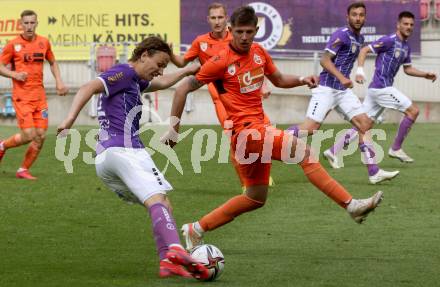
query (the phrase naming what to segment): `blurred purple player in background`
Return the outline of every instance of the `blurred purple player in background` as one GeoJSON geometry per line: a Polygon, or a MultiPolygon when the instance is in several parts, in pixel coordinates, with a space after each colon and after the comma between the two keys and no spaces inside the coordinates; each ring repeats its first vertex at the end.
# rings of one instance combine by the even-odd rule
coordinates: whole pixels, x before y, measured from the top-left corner
{"type": "MultiPolygon", "coordinates": [[[[300,131],[306,131],[308,135],[313,134],[313,131],[318,130],[329,112],[334,109],[343,116],[346,120],[350,121],[353,125],[360,133],[359,147],[366,163],[370,182],[374,184],[391,179],[398,175],[399,171],[390,172],[380,169],[375,161],[373,147],[364,136],[371,128],[373,124],[372,120],[366,114],[359,99],[352,91],[353,83],[350,79],[350,73],[361,49],[364,42],[364,38],[360,33],[365,22],[366,14],[366,7],[364,3],[360,2],[356,2],[349,5],[347,9],[347,16],[348,26],[339,29],[332,34],[330,39],[326,46],[324,54],[321,59],[321,66],[324,68],[320,75],[320,82],[317,88],[312,89],[312,97],[310,101],[306,115],[306,119],[301,125],[293,125],[287,129],[297,136],[301,136],[300,131]]],[[[330,152],[326,151],[324,154],[333,168],[339,168],[338,159],[330,152]]]]}
{"type": "MultiPolygon", "coordinates": [[[[361,50],[358,59],[358,66],[356,74],[356,82],[363,84],[366,78],[363,68],[367,54],[372,52],[377,55],[376,58],[374,78],[370,84],[367,95],[363,103],[364,109],[370,118],[376,120],[383,112],[387,108],[393,109],[402,112],[404,116],[401,122],[393,144],[388,151],[389,156],[398,159],[403,162],[410,163],[415,161],[405,153],[402,148],[403,141],[408,134],[412,125],[416,120],[419,114],[419,109],[410,99],[393,86],[394,79],[401,66],[406,74],[412,76],[425,78],[434,82],[437,78],[437,74],[421,71],[411,66],[411,50],[407,41],[413,32],[415,16],[409,11],[403,11],[398,15],[397,29],[396,33],[381,38],[361,50]]],[[[328,151],[335,155],[342,150],[345,140],[345,144],[354,139],[358,132],[353,128],[347,132],[345,136],[328,151]]]]}

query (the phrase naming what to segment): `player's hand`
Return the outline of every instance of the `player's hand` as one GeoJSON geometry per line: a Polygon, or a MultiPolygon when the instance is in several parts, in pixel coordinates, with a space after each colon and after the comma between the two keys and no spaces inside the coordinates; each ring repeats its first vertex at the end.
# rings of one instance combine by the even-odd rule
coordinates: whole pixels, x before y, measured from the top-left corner
{"type": "Polygon", "coordinates": [[[264,80],[261,90],[262,95],[263,99],[268,99],[271,94],[271,90],[267,83],[266,84],[266,80],[264,80]]]}
{"type": "Polygon", "coordinates": [[[14,72],[13,76],[11,77],[14,79],[18,81],[24,82],[27,78],[28,74],[25,72],[14,72]]]}
{"type": "Polygon", "coordinates": [[[437,75],[434,73],[429,72],[427,73],[426,74],[424,78],[427,79],[432,80],[430,81],[435,82],[437,78],[437,75]]]}
{"type": "Polygon", "coordinates": [[[318,87],[319,79],[316,75],[312,75],[310,76],[305,77],[302,79],[302,83],[308,86],[310,89],[318,87]]]}
{"type": "Polygon", "coordinates": [[[56,89],[57,95],[61,96],[65,96],[68,93],[69,89],[68,87],[63,84],[65,83],[61,83],[56,85],[56,89]]]}
{"type": "Polygon", "coordinates": [[[170,127],[166,133],[161,137],[160,141],[164,144],[169,146],[172,148],[177,144],[179,135],[177,131],[174,130],[174,128],[170,127]]]}
{"type": "Polygon", "coordinates": [[[363,67],[358,67],[356,72],[355,81],[360,84],[363,84],[365,82],[366,78],[365,71],[364,73],[363,67]]]}
{"type": "Polygon", "coordinates": [[[362,75],[356,75],[355,80],[357,83],[362,84],[364,83],[365,79],[362,75]]]}
{"type": "Polygon", "coordinates": [[[353,82],[351,80],[344,77],[341,81],[340,81],[342,85],[346,88],[353,88],[353,82]]]}
{"type": "Polygon", "coordinates": [[[57,127],[57,131],[56,135],[59,136],[63,137],[67,135],[69,129],[73,126],[74,120],[72,120],[67,118],[57,127]]]}
{"type": "Polygon", "coordinates": [[[191,64],[186,67],[185,66],[186,72],[186,73],[188,76],[191,75],[196,74],[199,70],[201,66],[201,65],[197,63],[192,63],[194,64],[191,64]]]}
{"type": "Polygon", "coordinates": [[[272,91],[268,90],[264,92],[262,92],[262,98],[264,99],[268,99],[270,97],[271,93],[271,92],[272,91]]]}

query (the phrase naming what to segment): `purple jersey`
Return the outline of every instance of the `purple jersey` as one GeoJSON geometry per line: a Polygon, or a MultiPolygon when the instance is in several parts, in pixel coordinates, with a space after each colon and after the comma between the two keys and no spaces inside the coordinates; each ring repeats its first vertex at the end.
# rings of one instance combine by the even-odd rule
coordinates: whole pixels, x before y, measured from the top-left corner
{"type": "Polygon", "coordinates": [[[141,92],[149,86],[149,82],[139,78],[134,69],[129,64],[119,64],[114,66],[109,70],[101,74],[98,78],[104,84],[105,92],[100,95],[98,106],[98,118],[100,129],[98,144],[97,153],[101,153],[104,149],[112,147],[145,148],[137,134],[139,130],[139,122],[142,112],[141,92]]]}
{"type": "Polygon", "coordinates": [[[411,51],[407,41],[402,41],[395,33],[381,38],[369,45],[369,47],[373,53],[377,54],[375,65],[375,71],[373,81],[370,83],[369,88],[379,89],[391,86],[393,85],[395,75],[396,75],[401,65],[411,65],[411,51]]]}
{"type": "MultiPolygon", "coordinates": [[[[355,33],[345,26],[344,28],[340,28],[331,35],[330,39],[325,48],[325,50],[334,55],[332,61],[336,67],[345,77],[349,78],[350,74],[364,41],[364,37],[355,33]]],[[[320,75],[320,85],[339,90],[344,90],[346,89],[335,76],[324,69],[320,75]]]]}

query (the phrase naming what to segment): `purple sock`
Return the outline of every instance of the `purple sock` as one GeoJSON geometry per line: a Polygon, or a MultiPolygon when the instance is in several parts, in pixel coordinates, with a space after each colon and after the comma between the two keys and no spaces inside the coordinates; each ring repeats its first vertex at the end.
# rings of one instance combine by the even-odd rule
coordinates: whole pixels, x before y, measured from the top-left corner
{"type": "Polygon", "coordinates": [[[149,208],[150,217],[152,222],[153,231],[154,237],[156,242],[157,250],[160,260],[164,259],[167,252],[170,244],[180,244],[180,241],[175,222],[172,216],[166,206],[161,203],[156,203],[149,208]]]}
{"type": "Polygon", "coordinates": [[[357,130],[354,128],[352,128],[346,132],[344,136],[339,138],[339,139],[330,149],[331,152],[335,155],[339,153],[342,149],[347,149],[348,145],[355,139],[356,139],[357,134],[357,130]]]}
{"type": "Polygon", "coordinates": [[[368,145],[364,143],[359,143],[359,148],[364,159],[364,163],[366,163],[368,171],[369,176],[373,176],[379,171],[379,167],[375,162],[374,156],[375,158],[375,153],[373,148],[372,145],[368,145]]]}
{"type": "Polygon", "coordinates": [[[409,132],[414,122],[413,120],[406,116],[404,116],[400,124],[397,135],[396,135],[392,148],[395,151],[401,149],[402,144],[405,138],[409,132]]]}
{"type": "Polygon", "coordinates": [[[298,137],[299,135],[299,129],[298,125],[295,124],[291,126],[286,130],[291,133],[295,136],[298,137]]]}

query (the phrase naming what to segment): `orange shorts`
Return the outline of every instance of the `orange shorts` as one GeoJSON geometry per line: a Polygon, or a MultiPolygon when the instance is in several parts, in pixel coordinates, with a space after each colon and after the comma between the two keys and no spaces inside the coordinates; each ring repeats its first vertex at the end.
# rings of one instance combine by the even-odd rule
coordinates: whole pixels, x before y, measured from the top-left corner
{"type": "Polygon", "coordinates": [[[13,99],[13,103],[14,107],[16,113],[17,123],[20,129],[33,128],[31,127],[47,129],[48,125],[48,106],[46,100],[29,101],[25,100],[18,98],[20,99],[13,99]]]}
{"type": "Polygon", "coordinates": [[[270,126],[259,124],[251,126],[249,126],[232,136],[231,143],[232,152],[233,151],[237,162],[236,170],[244,185],[244,186],[263,185],[268,185],[269,181],[272,159],[281,160],[283,149],[283,141],[291,135],[285,135],[284,131],[270,126]]]}

